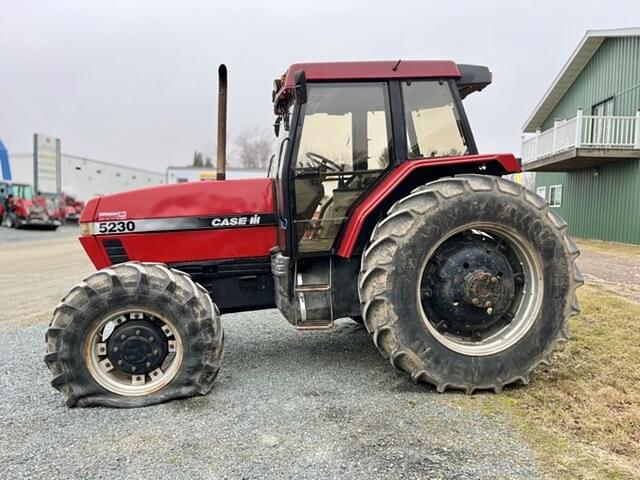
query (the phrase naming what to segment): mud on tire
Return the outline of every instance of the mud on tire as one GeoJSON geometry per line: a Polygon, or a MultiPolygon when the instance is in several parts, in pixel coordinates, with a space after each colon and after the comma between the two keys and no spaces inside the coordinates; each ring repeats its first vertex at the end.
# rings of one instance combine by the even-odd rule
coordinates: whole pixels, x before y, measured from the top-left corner
{"type": "MultiPolygon", "coordinates": [[[[53,376],[52,385],[64,395],[67,406],[83,406],[139,407],[164,402],[176,398],[207,394],[210,390],[219,370],[223,349],[223,334],[218,311],[204,288],[192,281],[188,275],[160,264],[129,262],[95,272],[71,290],[56,308],[46,335],[47,352],[44,359],[53,376]],[[158,388],[138,389],[132,388],[130,394],[126,387],[126,380],[122,383],[124,391],[118,391],[118,377],[113,382],[91,362],[97,327],[108,318],[121,318],[124,311],[124,319],[112,322],[132,325],[127,312],[133,312],[130,318],[137,318],[135,312],[146,312],[153,318],[165,319],[162,325],[176,352],[172,361],[180,360],[158,388]]],[[[146,374],[146,378],[162,374],[162,369],[146,374]]],[[[114,365],[97,357],[112,369],[114,365]]],[[[156,328],[153,323],[148,322],[151,329],[156,328]]]]}
{"type": "MultiPolygon", "coordinates": [[[[395,368],[407,373],[413,380],[433,384],[440,393],[448,388],[461,390],[469,394],[478,389],[490,389],[498,393],[506,385],[515,382],[528,383],[532,370],[541,363],[549,364],[557,343],[568,339],[568,318],[580,312],[575,290],[583,281],[574,260],[580,252],[568,236],[566,223],[551,211],[544,200],[517,184],[502,178],[483,175],[462,175],[451,178],[443,178],[418,188],[392,206],[387,215],[377,225],[363,255],[359,283],[359,292],[364,321],[377,347],[395,368]],[[521,330],[514,333],[504,347],[476,351],[472,339],[468,338],[458,344],[450,332],[441,333],[432,324],[424,302],[422,286],[424,273],[439,245],[468,225],[495,225],[496,229],[522,241],[518,247],[536,263],[539,292],[533,308],[523,311],[531,313],[521,330]]],[[[527,290],[525,285],[521,290],[524,299],[527,290]]],[[[496,334],[498,345],[502,337],[496,334]]],[[[507,319],[505,329],[511,328],[507,319]]],[[[445,260],[452,256],[445,252],[445,260]]]]}

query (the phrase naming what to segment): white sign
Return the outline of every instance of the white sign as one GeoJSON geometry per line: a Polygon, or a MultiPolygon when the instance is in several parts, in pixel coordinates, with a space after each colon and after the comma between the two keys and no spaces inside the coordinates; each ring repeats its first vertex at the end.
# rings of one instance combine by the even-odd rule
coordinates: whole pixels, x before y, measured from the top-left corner
{"type": "Polygon", "coordinates": [[[57,194],[61,193],[61,154],[60,139],[40,134],[34,134],[34,189],[36,193],[53,194],[57,194]]]}

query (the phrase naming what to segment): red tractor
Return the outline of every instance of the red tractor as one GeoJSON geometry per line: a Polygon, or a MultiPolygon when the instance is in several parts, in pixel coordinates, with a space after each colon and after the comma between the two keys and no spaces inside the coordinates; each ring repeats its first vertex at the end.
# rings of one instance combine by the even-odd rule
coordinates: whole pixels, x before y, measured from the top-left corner
{"type": "Polygon", "coordinates": [[[67,405],[136,407],[209,392],[220,367],[224,339],[220,314],[277,307],[291,324],[302,330],[330,329],[336,319],[347,317],[364,324],[380,352],[414,381],[433,384],[440,393],[449,388],[471,393],[481,388],[498,392],[509,383],[527,383],[535,366],[549,362],[557,342],[568,338],[568,318],[579,311],[575,291],[582,281],[575,263],[578,250],[567,234],[567,224],[537,195],[501,176],[520,171],[519,161],[512,154],[479,154],[461,101],[491,83],[488,68],[445,61],[382,61],[368,62],[293,64],[275,83],[273,98],[277,132],[286,131],[268,178],[225,180],[226,67],[219,67],[218,181],[165,185],[95,198],[89,201],[80,218],[81,243],[98,270],[72,289],[56,308],[47,335],[46,363],[54,375],[52,385],[64,394],[67,405]]]}
{"type": "Polygon", "coordinates": [[[61,195],[61,207],[64,213],[63,215],[66,222],[78,222],[82,211],[84,207],[84,202],[77,200],[73,196],[63,193],[61,195]]]}
{"type": "Polygon", "coordinates": [[[31,185],[15,183],[5,183],[0,190],[7,190],[3,195],[2,202],[3,224],[11,228],[38,228],[56,230],[61,224],[60,219],[58,218],[56,209],[53,203],[42,195],[35,196],[31,185]]]}

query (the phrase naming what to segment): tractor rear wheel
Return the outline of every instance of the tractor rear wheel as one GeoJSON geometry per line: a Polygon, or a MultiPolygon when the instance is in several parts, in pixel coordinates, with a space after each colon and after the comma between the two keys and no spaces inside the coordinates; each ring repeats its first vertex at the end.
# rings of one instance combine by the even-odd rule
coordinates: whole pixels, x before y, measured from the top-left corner
{"type": "Polygon", "coordinates": [[[53,375],[52,385],[64,394],[68,406],[85,406],[137,407],[210,392],[219,369],[223,348],[223,335],[218,310],[203,287],[193,282],[187,274],[162,265],[131,262],[97,271],[71,290],[56,308],[46,335],[47,350],[45,361],[53,375]]]}
{"type": "Polygon", "coordinates": [[[583,282],[574,260],[580,253],[568,236],[566,223],[550,210],[544,200],[517,184],[502,178],[482,175],[462,175],[454,178],[443,178],[418,188],[392,206],[386,217],[378,223],[363,257],[359,283],[359,292],[365,324],[378,348],[396,368],[409,374],[414,381],[432,383],[440,393],[449,388],[472,393],[479,388],[500,392],[504,386],[515,382],[528,383],[531,371],[540,363],[549,363],[558,341],[568,340],[568,318],[580,311],[575,290],[583,282]]]}

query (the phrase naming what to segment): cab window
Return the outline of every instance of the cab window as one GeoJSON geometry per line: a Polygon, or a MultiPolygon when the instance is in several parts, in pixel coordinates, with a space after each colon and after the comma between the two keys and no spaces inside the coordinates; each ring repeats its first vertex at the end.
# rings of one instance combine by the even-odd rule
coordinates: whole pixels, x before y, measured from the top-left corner
{"type": "Polygon", "coordinates": [[[299,252],[330,251],[341,226],[347,217],[349,210],[363,193],[383,174],[389,165],[391,153],[390,140],[391,139],[388,95],[386,83],[355,83],[309,84],[307,99],[301,110],[301,124],[298,128],[293,161],[296,217],[294,223],[299,252]]]}
{"type": "Polygon", "coordinates": [[[407,133],[408,155],[410,159],[449,156],[465,155],[469,153],[462,130],[459,114],[448,82],[428,80],[426,81],[406,81],[402,83],[402,92],[407,133]]]}

